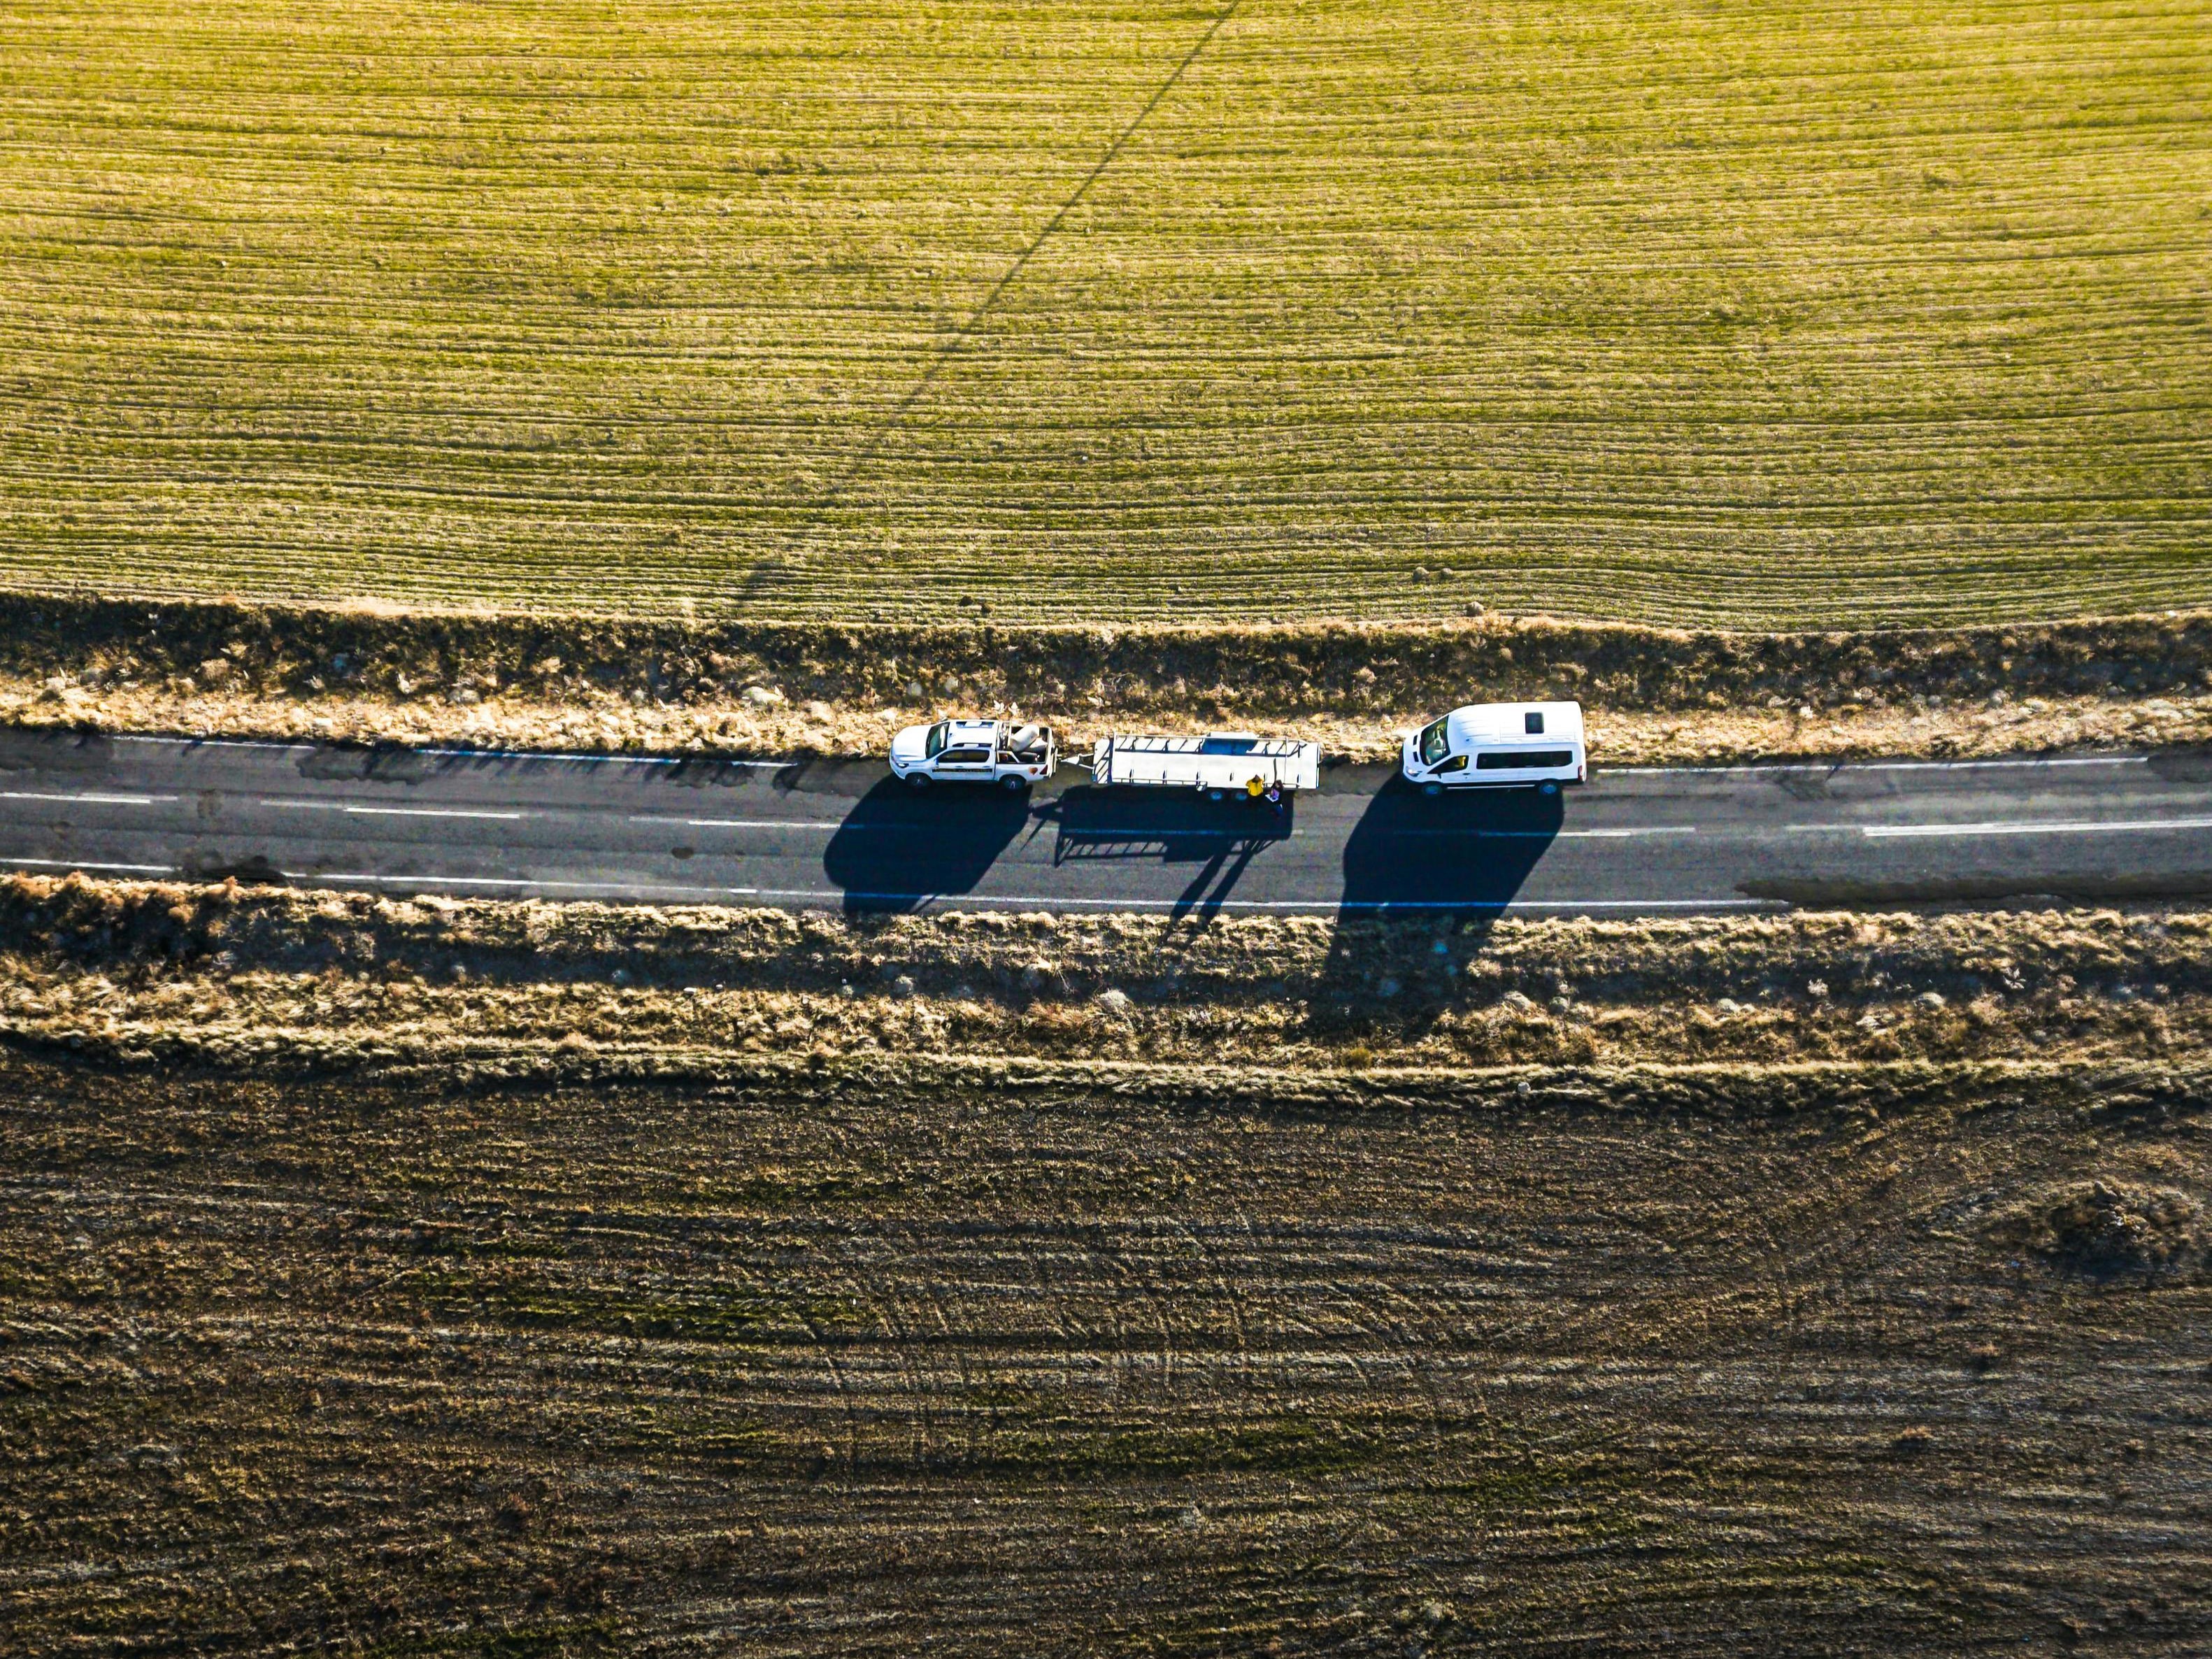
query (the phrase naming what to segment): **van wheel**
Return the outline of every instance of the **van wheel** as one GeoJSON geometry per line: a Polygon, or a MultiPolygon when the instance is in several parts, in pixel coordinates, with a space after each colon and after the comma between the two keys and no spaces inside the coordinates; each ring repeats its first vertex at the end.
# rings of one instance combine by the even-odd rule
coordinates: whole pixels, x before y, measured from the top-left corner
{"type": "Polygon", "coordinates": [[[1439,783],[1429,782],[1421,787],[1424,795],[1431,799],[1441,798],[1444,793],[1444,786],[1439,783]]]}
{"type": "Polygon", "coordinates": [[[1018,775],[1009,775],[1000,780],[1001,787],[1009,793],[1020,794],[1029,787],[1029,780],[1018,775]]]}
{"type": "Polygon", "coordinates": [[[1559,793],[1559,786],[1554,781],[1545,781],[1537,786],[1540,795],[1546,797],[1556,797],[1559,793]]]}
{"type": "Polygon", "coordinates": [[[903,780],[910,788],[918,790],[926,788],[930,786],[933,781],[927,774],[916,773],[908,775],[903,780]]]}

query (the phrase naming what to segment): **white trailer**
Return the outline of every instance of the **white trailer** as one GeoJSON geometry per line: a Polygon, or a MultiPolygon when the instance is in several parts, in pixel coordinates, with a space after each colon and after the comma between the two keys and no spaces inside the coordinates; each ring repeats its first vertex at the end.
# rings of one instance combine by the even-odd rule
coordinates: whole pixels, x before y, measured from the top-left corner
{"type": "Polygon", "coordinates": [[[1016,792],[1050,778],[1059,761],[1053,732],[1049,726],[968,717],[905,728],[893,738],[889,759],[892,774],[915,788],[941,781],[994,783],[1016,792]]]}
{"type": "Polygon", "coordinates": [[[1273,786],[1284,793],[1318,787],[1321,747],[1318,742],[1264,738],[1250,732],[1215,732],[1200,738],[1114,734],[1097,744],[1088,763],[1097,785],[1195,789],[1216,799],[1262,795],[1273,786]]]}

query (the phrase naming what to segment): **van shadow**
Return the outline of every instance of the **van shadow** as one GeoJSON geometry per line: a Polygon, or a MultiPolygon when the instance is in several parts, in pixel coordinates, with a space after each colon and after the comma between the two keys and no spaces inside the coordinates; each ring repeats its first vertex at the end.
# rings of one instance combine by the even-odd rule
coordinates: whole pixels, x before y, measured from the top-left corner
{"type": "Polygon", "coordinates": [[[899,914],[920,910],[935,899],[970,892],[1032,818],[1029,795],[996,787],[953,786],[919,790],[887,777],[862,796],[840,823],[823,854],[824,875],[841,892],[847,914],[899,914]]]}
{"type": "Polygon", "coordinates": [[[1267,846],[1289,838],[1295,826],[1295,796],[1288,796],[1278,805],[1238,799],[1215,803],[1197,791],[1158,791],[1079,786],[1066,791],[1058,804],[1054,866],[1109,860],[1134,860],[1199,866],[1170,911],[1170,920],[1206,921],[1218,913],[1255,857],[1267,846]]]}
{"type": "Polygon", "coordinates": [[[1394,776],[1376,795],[1347,839],[1343,857],[1344,882],[1334,935],[1310,1001],[1309,1022],[1317,1032],[1337,1036],[1382,1028],[1418,1038],[1459,998],[1467,965],[1485,949],[1496,923],[1559,835],[1564,817],[1563,798],[1528,790],[1489,790],[1433,798],[1394,776]]]}

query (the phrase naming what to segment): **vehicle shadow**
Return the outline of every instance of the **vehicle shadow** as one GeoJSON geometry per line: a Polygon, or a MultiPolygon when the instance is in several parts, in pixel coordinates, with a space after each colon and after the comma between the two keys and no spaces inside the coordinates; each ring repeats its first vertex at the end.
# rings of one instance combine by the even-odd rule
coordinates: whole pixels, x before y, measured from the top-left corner
{"type": "Polygon", "coordinates": [[[1334,939],[1309,1003],[1310,1024],[1333,1034],[1385,1026],[1416,1037],[1458,999],[1468,963],[1485,949],[1495,924],[1561,832],[1563,798],[1527,790],[1482,791],[1433,799],[1395,776],[1377,793],[1347,839],[1343,857],[1344,883],[1334,939]]]}
{"type": "Polygon", "coordinates": [[[1564,820],[1563,798],[1524,789],[1476,791],[1432,798],[1395,776],[1376,793],[1345,843],[1340,912],[1346,915],[1404,911],[1494,915],[1510,903],[1559,834],[1564,820]]]}
{"type": "Polygon", "coordinates": [[[947,786],[921,791],[887,777],[862,796],[839,824],[823,854],[825,878],[841,891],[846,913],[897,914],[915,911],[939,898],[972,891],[1004,850],[1030,822],[1033,810],[1029,796],[996,787],[947,786]]]}
{"type": "Polygon", "coordinates": [[[1079,786],[1065,791],[1056,805],[1057,833],[1052,858],[1055,866],[1081,862],[1133,860],[1199,867],[1169,912],[1172,921],[1206,921],[1218,914],[1254,858],[1267,847],[1290,837],[1295,825],[1295,797],[1286,797],[1279,805],[1240,800],[1212,802],[1196,791],[1163,791],[1079,786]]]}

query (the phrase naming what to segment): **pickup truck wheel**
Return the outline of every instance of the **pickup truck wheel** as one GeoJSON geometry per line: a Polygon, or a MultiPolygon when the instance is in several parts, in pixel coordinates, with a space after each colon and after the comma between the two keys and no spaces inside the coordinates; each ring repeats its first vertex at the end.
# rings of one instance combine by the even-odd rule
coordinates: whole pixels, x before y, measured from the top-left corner
{"type": "Polygon", "coordinates": [[[1010,775],[1000,779],[1001,787],[1010,793],[1020,794],[1029,787],[1029,780],[1018,775],[1010,775]]]}
{"type": "Polygon", "coordinates": [[[920,773],[907,775],[904,781],[910,788],[919,790],[928,787],[933,781],[929,775],[920,773]]]}

